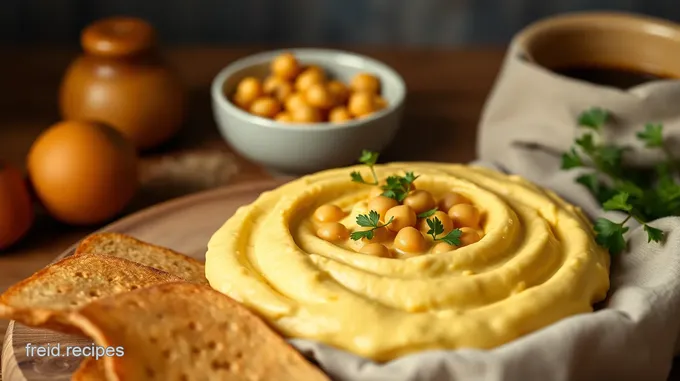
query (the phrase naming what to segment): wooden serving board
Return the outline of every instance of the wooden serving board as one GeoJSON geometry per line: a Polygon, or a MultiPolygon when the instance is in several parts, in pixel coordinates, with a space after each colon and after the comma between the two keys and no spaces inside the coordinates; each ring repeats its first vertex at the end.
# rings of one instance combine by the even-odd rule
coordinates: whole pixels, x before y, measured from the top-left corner
{"type": "MultiPolygon", "coordinates": [[[[167,247],[204,261],[207,242],[213,233],[241,206],[251,202],[264,191],[269,190],[283,183],[283,180],[268,180],[229,186],[188,196],[157,205],[126,217],[102,229],[102,231],[110,231],[128,234],[142,240],[167,247]]],[[[59,345],[62,349],[67,346],[88,346],[92,344],[91,340],[86,338],[26,327],[12,321],[7,330],[2,350],[2,379],[6,381],[43,381],[70,380],[71,375],[77,368],[83,357],[61,357],[28,355],[26,347],[29,343],[33,346],[54,347],[59,345]]],[[[60,259],[73,253],[77,243],[56,258],[60,259]]]]}

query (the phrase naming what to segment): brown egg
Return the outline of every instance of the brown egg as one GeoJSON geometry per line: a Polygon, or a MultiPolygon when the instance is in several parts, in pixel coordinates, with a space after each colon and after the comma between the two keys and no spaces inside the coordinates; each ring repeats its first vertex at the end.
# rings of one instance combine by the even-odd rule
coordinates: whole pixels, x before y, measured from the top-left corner
{"type": "Polygon", "coordinates": [[[358,92],[352,94],[349,99],[348,109],[351,114],[356,117],[367,116],[374,112],[376,109],[374,102],[374,98],[372,94],[364,92],[358,92]]]}
{"type": "Polygon", "coordinates": [[[306,90],[309,86],[313,84],[323,83],[327,80],[325,74],[322,69],[316,66],[311,66],[306,69],[296,78],[295,83],[295,89],[298,91],[302,91],[306,90]]]}
{"type": "Polygon", "coordinates": [[[316,108],[309,106],[305,105],[289,111],[292,118],[294,122],[299,123],[317,123],[322,121],[322,115],[320,111],[316,108]]]}
{"type": "Polygon", "coordinates": [[[323,83],[311,83],[304,91],[304,97],[308,105],[324,110],[328,109],[334,106],[335,102],[332,94],[331,94],[323,83]]]}
{"type": "Polygon", "coordinates": [[[300,70],[300,66],[298,62],[292,53],[283,53],[272,60],[270,68],[273,73],[280,78],[288,80],[292,80],[298,74],[300,70]]]}
{"type": "Polygon", "coordinates": [[[327,87],[328,91],[332,94],[336,105],[341,105],[346,103],[349,97],[349,90],[347,86],[341,82],[336,80],[328,82],[327,87]]]}
{"type": "Polygon", "coordinates": [[[64,121],[56,124],[42,133],[33,144],[28,155],[28,171],[37,196],[50,214],[57,219],[67,223],[81,225],[99,223],[107,220],[119,213],[134,195],[138,185],[137,172],[137,158],[133,146],[116,130],[101,124],[72,121],[64,121]]]}
{"type": "Polygon", "coordinates": [[[335,106],[329,113],[329,121],[336,123],[342,123],[353,119],[346,107],[342,106],[335,106]]]}
{"type": "Polygon", "coordinates": [[[380,89],[380,83],[379,79],[375,76],[371,74],[367,73],[359,73],[353,77],[350,83],[350,87],[352,91],[359,92],[366,92],[374,94],[378,93],[380,89]]]}
{"type": "Polygon", "coordinates": [[[253,102],[250,107],[249,111],[253,114],[263,117],[268,118],[272,118],[276,116],[281,110],[281,106],[279,102],[275,99],[271,97],[260,97],[253,102]]]}
{"type": "Polygon", "coordinates": [[[0,250],[7,248],[21,239],[27,232],[31,226],[34,220],[34,214],[31,198],[25,182],[20,172],[16,167],[6,164],[0,163],[0,250]]]}

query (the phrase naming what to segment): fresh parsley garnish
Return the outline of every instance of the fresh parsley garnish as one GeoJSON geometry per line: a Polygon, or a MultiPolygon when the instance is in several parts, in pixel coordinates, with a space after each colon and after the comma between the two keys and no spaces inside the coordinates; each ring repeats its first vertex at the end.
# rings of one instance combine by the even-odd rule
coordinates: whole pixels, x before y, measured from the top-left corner
{"type": "Polygon", "coordinates": [[[444,233],[444,227],[441,221],[436,217],[432,218],[428,218],[426,221],[428,225],[429,229],[426,233],[432,237],[434,241],[442,241],[454,246],[460,246],[460,237],[462,233],[460,229],[454,229],[449,232],[445,236],[439,237],[438,236],[444,233]]]}
{"type": "Polygon", "coordinates": [[[429,210],[428,210],[417,215],[418,218],[425,218],[430,217],[435,214],[438,210],[438,208],[434,208],[429,210]]]}
{"type": "Polygon", "coordinates": [[[380,216],[378,212],[374,210],[370,210],[368,214],[361,214],[357,215],[356,220],[358,226],[371,228],[366,230],[352,232],[349,237],[353,240],[359,240],[363,238],[368,239],[368,240],[373,239],[375,230],[388,225],[393,222],[393,216],[390,220],[383,224],[380,224],[380,216]]]}
{"type": "Polygon", "coordinates": [[[412,183],[419,177],[412,172],[405,172],[405,176],[395,176],[397,175],[389,176],[386,180],[386,184],[381,187],[384,192],[381,194],[386,197],[392,198],[401,203],[406,197],[410,191],[412,183]]]}
{"type": "Polygon", "coordinates": [[[628,148],[602,142],[602,131],[609,121],[611,113],[601,108],[594,107],[581,113],[578,118],[578,125],[589,130],[574,140],[574,145],[562,155],[561,168],[565,170],[575,168],[586,168],[592,170],[576,178],[576,182],[586,187],[602,205],[603,209],[621,211],[627,215],[622,222],[615,222],[601,217],[595,221],[596,242],[609,250],[610,254],[617,254],[626,249],[624,234],[630,229],[624,225],[632,218],[640,223],[647,234],[648,242],[662,242],[665,238],[665,233],[661,230],[650,226],[648,222],[662,217],[680,214],[680,185],[674,180],[680,171],[676,160],[668,148],[663,133],[663,124],[649,123],[635,135],[646,148],[661,150],[665,156],[664,160],[656,165],[653,174],[624,166],[624,157],[628,148]]]}
{"type": "Polygon", "coordinates": [[[359,162],[368,166],[371,171],[373,178],[373,182],[368,182],[364,180],[360,172],[354,171],[350,174],[352,181],[369,185],[378,185],[378,179],[375,171],[374,166],[377,162],[379,155],[377,152],[367,151],[369,150],[363,150],[361,155],[359,159],[359,162]]]}

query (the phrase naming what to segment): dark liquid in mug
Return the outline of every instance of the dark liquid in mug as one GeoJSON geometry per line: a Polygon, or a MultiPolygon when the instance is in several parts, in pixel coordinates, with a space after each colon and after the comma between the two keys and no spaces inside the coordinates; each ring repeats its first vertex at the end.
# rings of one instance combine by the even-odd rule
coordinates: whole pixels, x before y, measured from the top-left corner
{"type": "Polygon", "coordinates": [[[671,79],[671,77],[662,75],[639,71],[632,69],[617,67],[610,67],[590,65],[580,65],[554,69],[552,70],[558,74],[577,79],[582,80],[596,84],[610,86],[622,89],[627,89],[651,81],[663,79],[671,79]]]}

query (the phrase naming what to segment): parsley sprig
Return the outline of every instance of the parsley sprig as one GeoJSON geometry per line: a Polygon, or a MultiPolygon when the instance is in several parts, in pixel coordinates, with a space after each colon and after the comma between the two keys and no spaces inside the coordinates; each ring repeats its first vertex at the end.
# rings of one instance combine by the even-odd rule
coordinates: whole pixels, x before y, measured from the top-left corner
{"type": "MultiPolygon", "coordinates": [[[[383,191],[382,195],[386,197],[392,198],[401,203],[406,198],[412,187],[412,183],[420,176],[416,176],[413,172],[405,172],[404,176],[393,175],[388,177],[385,184],[380,187],[383,191]]],[[[378,153],[366,150],[363,150],[359,160],[360,163],[367,165],[370,169],[373,177],[373,181],[366,181],[358,171],[354,171],[350,173],[352,181],[368,185],[378,185],[379,183],[374,167],[377,162],[379,155],[378,153]]]]}
{"type": "Polygon", "coordinates": [[[366,165],[370,168],[373,178],[373,182],[368,182],[364,180],[360,172],[356,171],[351,172],[351,177],[353,182],[356,182],[369,185],[378,185],[378,179],[374,167],[378,159],[379,155],[378,153],[366,150],[363,150],[361,155],[359,159],[359,162],[366,165]]]}
{"type": "Polygon", "coordinates": [[[393,217],[383,224],[380,224],[380,216],[378,212],[374,210],[370,210],[368,214],[361,214],[357,215],[356,220],[357,224],[362,227],[366,227],[371,228],[366,230],[352,232],[349,237],[353,240],[359,240],[363,238],[370,240],[373,239],[375,230],[388,225],[393,222],[393,217]]]}
{"type": "Polygon", "coordinates": [[[674,177],[679,171],[677,161],[668,148],[663,135],[663,128],[661,124],[648,123],[635,135],[648,149],[660,149],[666,158],[651,172],[624,166],[624,155],[630,148],[603,143],[602,131],[610,119],[609,111],[595,107],[581,113],[577,123],[587,131],[576,139],[574,145],[562,157],[561,169],[587,168],[592,170],[577,177],[576,181],[586,187],[601,204],[605,210],[615,210],[628,214],[621,222],[615,222],[601,217],[595,221],[596,242],[609,250],[610,254],[618,254],[626,249],[624,234],[630,229],[624,225],[631,219],[638,221],[647,234],[648,242],[662,242],[665,238],[665,232],[649,225],[648,222],[666,216],[680,214],[680,187],[674,177]]]}
{"type": "Polygon", "coordinates": [[[442,222],[436,217],[426,219],[429,229],[426,233],[432,237],[434,241],[442,241],[454,246],[460,246],[460,237],[462,233],[460,229],[454,229],[442,237],[437,237],[444,233],[444,227],[442,222]]]}

